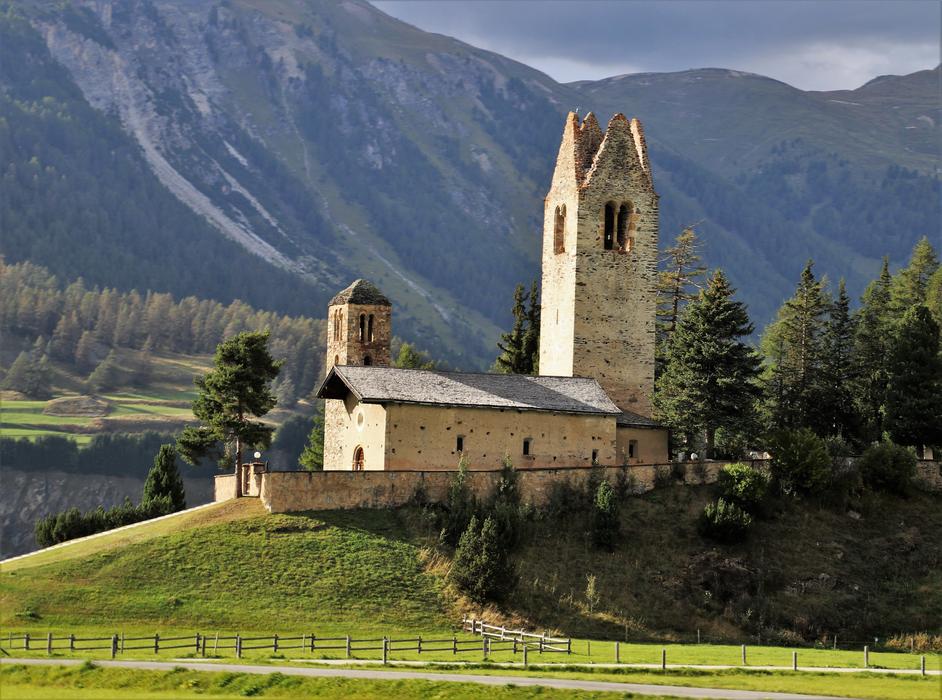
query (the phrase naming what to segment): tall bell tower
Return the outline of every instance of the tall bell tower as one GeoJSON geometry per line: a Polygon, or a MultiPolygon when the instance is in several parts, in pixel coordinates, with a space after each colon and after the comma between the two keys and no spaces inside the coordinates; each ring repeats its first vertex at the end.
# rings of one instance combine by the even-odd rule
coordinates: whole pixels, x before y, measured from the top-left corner
{"type": "Polygon", "coordinates": [[[331,299],[328,309],[326,373],[335,365],[390,366],[391,322],[391,303],[376,286],[366,280],[358,279],[331,299]]]}
{"type": "Polygon", "coordinates": [[[550,190],[545,198],[542,261],[542,302],[540,352],[540,375],[594,377],[620,409],[651,416],[654,385],[656,288],[658,232],[658,197],[654,190],[641,122],[616,113],[603,134],[592,112],[580,123],[575,113],[568,114],[550,190]]]}

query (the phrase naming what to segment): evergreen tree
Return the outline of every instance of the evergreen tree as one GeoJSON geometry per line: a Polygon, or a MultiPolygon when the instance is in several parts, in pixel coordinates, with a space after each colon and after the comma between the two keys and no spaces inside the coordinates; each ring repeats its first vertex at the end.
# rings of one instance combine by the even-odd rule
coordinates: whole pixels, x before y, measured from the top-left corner
{"type": "Polygon", "coordinates": [[[252,446],[269,447],[274,428],[266,424],[252,419],[266,415],[277,403],[270,384],[279,374],[281,362],[273,359],[268,350],[270,332],[261,332],[245,332],[218,344],[214,358],[214,368],[205,376],[195,380],[199,394],[193,403],[193,414],[201,423],[199,427],[187,426],[177,441],[178,449],[188,462],[195,464],[203,457],[211,454],[221,459],[224,447],[233,446],[235,459],[236,497],[241,496],[241,478],[243,449],[252,446]]]}
{"type": "Polygon", "coordinates": [[[927,286],[926,305],[929,309],[937,323],[942,327],[942,267],[939,267],[930,278],[927,286]]]}
{"type": "Polygon", "coordinates": [[[81,335],[75,349],[74,364],[81,371],[88,371],[94,368],[97,363],[96,359],[98,344],[93,332],[89,330],[85,330],[81,335]]]}
{"type": "Polygon", "coordinates": [[[498,372],[508,374],[528,374],[532,369],[532,360],[527,354],[525,339],[527,332],[527,317],[526,304],[528,296],[522,284],[518,284],[515,289],[512,313],[514,320],[513,326],[510,332],[502,334],[498,347],[501,352],[496,361],[495,366],[498,372]]]}
{"type": "Polygon", "coordinates": [[[3,388],[20,392],[31,398],[45,398],[48,394],[48,379],[44,370],[40,363],[35,360],[31,352],[23,351],[17,356],[3,380],[3,388]]]}
{"type": "Polygon", "coordinates": [[[57,323],[52,336],[50,347],[50,353],[53,358],[63,361],[71,362],[75,356],[76,347],[82,332],[75,313],[68,313],[61,316],[57,323]]]}
{"type": "Polygon", "coordinates": [[[843,279],[840,279],[837,298],[830,306],[822,340],[823,355],[821,369],[821,404],[819,410],[823,424],[828,430],[827,434],[850,438],[855,436],[859,428],[859,419],[852,389],[855,378],[854,344],[855,324],[849,310],[849,299],[843,279]]]}
{"type": "Polygon", "coordinates": [[[151,502],[164,498],[169,499],[174,511],[184,510],[186,506],[184,485],[176,464],[176,451],[173,445],[165,444],[160,447],[153,464],[146,478],[142,495],[141,505],[146,507],[151,502]]]}
{"type": "Polygon", "coordinates": [[[883,413],[889,374],[888,365],[891,340],[895,333],[890,308],[890,290],[892,281],[889,273],[888,260],[884,258],[879,278],[868,285],[862,297],[862,305],[856,315],[855,349],[856,379],[855,392],[860,414],[864,421],[865,438],[868,443],[879,439],[883,432],[883,413]]]}
{"type": "Polygon", "coordinates": [[[324,421],[323,404],[321,404],[316,411],[312,419],[312,427],[308,437],[307,445],[304,448],[300,456],[299,461],[300,466],[305,470],[310,471],[323,471],[324,421]]]}
{"type": "Polygon", "coordinates": [[[936,271],[940,268],[938,256],[927,238],[923,237],[914,248],[908,265],[900,270],[893,278],[891,286],[891,305],[897,319],[901,318],[908,309],[913,306],[926,304],[930,279],[936,271]]]}
{"type": "Polygon", "coordinates": [[[489,601],[502,601],[512,590],[516,581],[516,573],[505,548],[501,545],[497,526],[494,520],[487,516],[482,525],[476,516],[472,516],[468,526],[459,541],[450,573],[450,577],[457,587],[476,603],[483,604],[489,601]]]}
{"type": "Polygon", "coordinates": [[[760,394],[757,379],[760,369],[760,361],[755,352],[740,339],[752,333],[753,328],[744,305],[732,299],[735,292],[722,272],[718,269],[712,276],[706,288],[688,305],[666,347],[666,369],[658,380],[655,401],[659,417],[691,438],[698,433],[705,433],[707,442],[707,456],[712,456],[717,428],[732,433],[740,432],[754,413],[754,405],[760,394]]]}
{"type": "Polygon", "coordinates": [[[428,354],[422,351],[417,350],[413,345],[404,341],[400,347],[399,352],[393,363],[396,368],[432,370],[437,369],[438,363],[430,358],[428,354]]]}
{"type": "Polygon", "coordinates": [[[689,226],[679,234],[673,246],[666,249],[660,261],[662,270],[658,275],[657,292],[657,316],[658,344],[662,347],[674,331],[684,306],[698,296],[698,279],[704,275],[707,269],[701,262],[700,245],[693,226],[689,226]]]}
{"type": "Polygon", "coordinates": [[[525,360],[525,374],[538,375],[539,367],[539,347],[541,315],[537,282],[535,279],[531,284],[526,319],[526,329],[523,339],[523,353],[525,360]]]}
{"type": "Polygon", "coordinates": [[[117,357],[115,351],[111,350],[106,357],[95,369],[90,375],[86,381],[86,390],[90,393],[98,393],[105,391],[113,390],[120,382],[120,369],[117,362],[117,357]]]}
{"type": "Polygon", "coordinates": [[[927,308],[918,304],[907,311],[899,327],[899,331],[891,347],[887,393],[885,427],[894,442],[904,445],[915,446],[919,449],[926,445],[942,446],[942,358],[939,353],[940,339],[940,329],[927,308]]]}
{"type": "Polygon", "coordinates": [[[819,433],[827,433],[820,410],[822,392],[823,337],[825,326],[825,316],[829,303],[821,282],[815,279],[812,269],[814,263],[809,260],[802,272],[795,294],[779,310],[777,318],[763,336],[762,347],[766,360],[765,383],[767,403],[772,422],[778,426],[789,427],[809,426],[819,433]]]}

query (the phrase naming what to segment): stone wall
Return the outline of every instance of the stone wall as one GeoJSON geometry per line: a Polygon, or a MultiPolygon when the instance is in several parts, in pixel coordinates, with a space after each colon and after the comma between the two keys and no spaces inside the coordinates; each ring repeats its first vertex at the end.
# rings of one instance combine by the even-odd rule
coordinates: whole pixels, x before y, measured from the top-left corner
{"type": "MultiPolygon", "coordinates": [[[[419,490],[431,502],[444,502],[454,471],[375,471],[269,472],[252,475],[251,495],[259,495],[266,508],[274,513],[314,510],[333,510],[363,508],[389,508],[407,504],[419,490]]],[[[539,506],[545,505],[556,485],[567,482],[575,488],[582,487],[594,472],[600,473],[614,485],[627,484],[634,495],[645,493],[654,488],[659,473],[663,479],[673,480],[675,470],[679,470],[685,484],[694,485],[715,482],[719,473],[729,462],[718,462],[647,465],[633,465],[625,467],[599,467],[593,470],[582,467],[517,469],[518,482],[524,502],[539,506]]],[[[920,461],[918,466],[915,483],[919,489],[942,494],[942,461],[920,461]]],[[[491,494],[499,479],[499,469],[469,472],[470,487],[478,498],[485,498],[491,494]]],[[[234,497],[234,475],[217,475],[215,482],[215,501],[221,501],[234,497]]],[[[758,459],[752,464],[764,468],[768,463],[758,459]]]]}

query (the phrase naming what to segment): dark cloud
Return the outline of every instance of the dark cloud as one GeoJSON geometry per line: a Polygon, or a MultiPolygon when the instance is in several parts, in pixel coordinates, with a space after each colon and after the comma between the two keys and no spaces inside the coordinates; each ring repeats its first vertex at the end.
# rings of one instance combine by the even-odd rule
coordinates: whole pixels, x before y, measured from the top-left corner
{"type": "Polygon", "coordinates": [[[852,88],[879,74],[913,72],[939,63],[940,3],[929,0],[813,1],[809,0],[632,2],[605,0],[560,1],[528,0],[483,1],[451,0],[439,2],[408,0],[373,0],[381,10],[426,30],[447,34],[522,61],[548,73],[559,80],[595,79],[622,72],[682,70],[693,67],[726,67],[766,74],[806,89],[852,88]]]}

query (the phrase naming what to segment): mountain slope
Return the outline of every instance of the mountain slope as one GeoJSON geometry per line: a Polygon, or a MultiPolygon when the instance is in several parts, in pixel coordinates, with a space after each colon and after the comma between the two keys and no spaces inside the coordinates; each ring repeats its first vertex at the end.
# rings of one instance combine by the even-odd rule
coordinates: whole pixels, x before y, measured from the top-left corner
{"type": "MultiPolygon", "coordinates": [[[[940,189],[934,173],[939,153],[938,70],[879,78],[854,91],[806,93],[768,78],[719,69],[627,76],[563,85],[520,63],[393,19],[362,0],[306,3],[299,0],[154,0],[45,2],[15,4],[64,71],[45,79],[88,100],[82,124],[120,123],[127,140],[111,148],[141,162],[190,213],[164,229],[165,250],[213,231],[259,256],[228,269],[219,253],[187,256],[215,262],[214,274],[231,286],[272,281],[270,307],[318,315],[328,294],[358,275],[372,278],[396,303],[396,332],[461,366],[483,366],[491,359],[499,326],[506,324],[512,285],[538,276],[542,204],[566,111],[595,109],[603,120],[620,110],[644,120],[661,204],[664,243],[687,224],[699,221],[709,263],[726,267],[760,326],[771,317],[809,256],[833,278],[846,276],[851,293],[860,292],[884,253],[901,263],[918,237],[938,231],[940,189]],[[285,290],[282,274],[307,281],[302,293],[285,290]]],[[[48,226],[36,226],[34,241],[5,243],[3,252],[17,260],[28,256],[62,273],[65,266],[48,226]]],[[[131,258],[149,256],[124,240],[139,237],[126,227],[118,233],[81,238],[90,252],[73,271],[121,244],[131,258]]],[[[94,154],[80,153],[69,168],[99,178],[94,154]]],[[[128,195],[145,217],[169,209],[151,198],[128,195]]],[[[15,212],[34,210],[41,200],[27,192],[13,206],[15,212]]],[[[124,287],[130,263],[108,274],[124,287]]],[[[193,284],[194,276],[180,271],[177,287],[193,284]]],[[[108,198],[102,192],[88,206],[96,212],[108,198]]],[[[74,228],[95,228],[82,220],[74,228]]]]}

